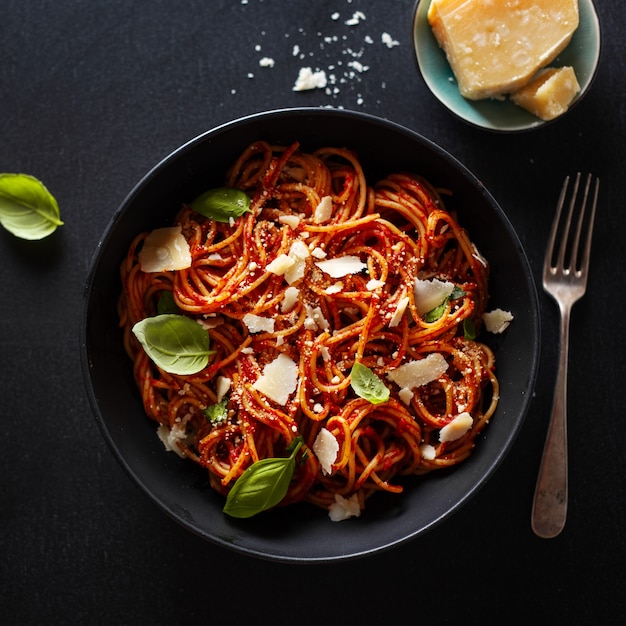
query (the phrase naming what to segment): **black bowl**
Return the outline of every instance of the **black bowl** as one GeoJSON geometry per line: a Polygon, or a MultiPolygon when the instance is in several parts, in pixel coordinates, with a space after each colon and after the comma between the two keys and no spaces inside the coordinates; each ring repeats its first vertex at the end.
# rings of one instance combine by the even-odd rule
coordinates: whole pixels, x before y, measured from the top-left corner
{"type": "Polygon", "coordinates": [[[114,216],[98,246],[88,279],[81,342],[84,377],[97,422],[116,457],[139,487],[157,506],[186,528],[219,545],[250,555],[286,562],[330,561],[372,554],[420,536],[455,512],[486,482],[512,445],[530,404],[538,364],[539,330],[537,296],[527,258],[510,222],[484,186],[458,161],[428,140],[400,125],[361,113],[318,108],[269,111],[227,123],[194,138],[162,161],[135,187],[114,216]],[[329,145],[349,147],[357,152],[370,182],[396,171],[409,170],[425,176],[433,183],[455,192],[448,204],[491,264],[490,307],[511,310],[516,318],[504,335],[492,336],[501,388],[501,400],[495,415],[469,459],[452,470],[433,473],[410,484],[402,495],[378,494],[369,500],[362,517],[338,523],[331,522],[326,512],[305,504],[268,512],[248,520],[235,520],[222,513],[223,499],[210,489],[205,471],[194,464],[166,451],[156,435],[156,425],[145,416],[117,324],[116,303],[120,290],[119,267],[135,234],[171,223],[182,203],[189,202],[211,185],[222,185],[225,170],[248,144],[257,139],[284,144],[299,140],[304,150],[329,145]]]}

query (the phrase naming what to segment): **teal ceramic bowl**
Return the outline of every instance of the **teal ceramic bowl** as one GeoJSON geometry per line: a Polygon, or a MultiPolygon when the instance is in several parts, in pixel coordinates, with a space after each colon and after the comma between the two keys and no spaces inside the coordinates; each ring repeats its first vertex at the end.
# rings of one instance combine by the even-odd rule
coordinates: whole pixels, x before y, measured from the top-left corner
{"type": "MultiPolygon", "coordinates": [[[[427,14],[431,0],[419,0],[416,6],[413,27],[413,40],[418,67],[425,82],[435,97],[455,115],[473,125],[493,131],[512,132],[536,129],[561,118],[547,122],[536,117],[508,100],[493,100],[471,101],[461,96],[454,75],[443,51],[439,46],[428,23],[427,14]]],[[[592,0],[579,0],[579,26],[567,47],[551,65],[558,66],[572,66],[576,73],[581,89],[569,110],[581,100],[591,87],[600,60],[601,37],[599,20],[592,0]]]]}

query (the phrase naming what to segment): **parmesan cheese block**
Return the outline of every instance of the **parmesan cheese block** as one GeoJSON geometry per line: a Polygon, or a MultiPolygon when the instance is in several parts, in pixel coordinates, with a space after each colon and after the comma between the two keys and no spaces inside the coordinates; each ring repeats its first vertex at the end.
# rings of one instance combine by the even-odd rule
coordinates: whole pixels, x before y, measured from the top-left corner
{"type": "Polygon", "coordinates": [[[189,244],[184,237],[180,226],[158,228],[148,234],[138,255],[141,270],[148,273],[189,268],[192,262],[189,244]]]}
{"type": "Polygon", "coordinates": [[[458,83],[461,94],[468,99],[475,100],[496,97],[516,91],[525,85],[539,69],[551,63],[568,44],[579,23],[578,0],[432,0],[428,13],[428,21],[440,46],[445,52],[458,83]]]}
{"type": "Polygon", "coordinates": [[[580,88],[574,69],[570,66],[560,68],[549,68],[541,70],[536,75],[525,87],[511,95],[511,100],[516,104],[545,121],[552,120],[566,112],[580,88]]]}

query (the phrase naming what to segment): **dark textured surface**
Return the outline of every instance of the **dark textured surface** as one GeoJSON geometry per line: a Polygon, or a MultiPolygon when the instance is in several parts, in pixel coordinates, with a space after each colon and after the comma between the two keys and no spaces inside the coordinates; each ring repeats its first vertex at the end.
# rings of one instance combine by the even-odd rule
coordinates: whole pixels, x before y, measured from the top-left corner
{"type": "Polygon", "coordinates": [[[624,440],[626,420],[621,389],[625,373],[620,318],[623,298],[624,160],[624,66],[621,27],[626,17],[622,3],[598,2],[604,44],[602,63],[591,93],[564,119],[537,132],[508,136],[486,133],[456,120],[433,99],[417,73],[410,41],[413,3],[406,0],[293,0],[214,0],[210,2],[34,1],[4,0],[0,32],[0,171],[25,171],[42,179],[59,201],[65,225],[47,241],[29,244],[0,231],[0,330],[3,448],[0,458],[0,613],[7,624],[172,624],[203,620],[240,624],[253,620],[308,624],[331,620],[364,624],[405,619],[453,623],[469,619],[498,624],[512,616],[539,623],[608,624],[619,622],[626,608],[624,571],[626,510],[624,440]],[[530,507],[555,378],[557,314],[554,304],[540,293],[544,342],[539,379],[530,413],[513,449],[495,475],[465,507],[425,537],[375,557],[340,564],[299,567],[246,558],[204,542],[165,517],[131,483],[109,451],[93,419],[83,384],[78,347],[84,284],[97,242],[119,204],[148,169],[181,143],[218,124],[259,110],[300,105],[331,105],[360,110],[394,120],[427,136],[465,163],[491,191],[516,227],[538,279],[544,246],[561,181],[567,173],[591,170],[603,179],[588,293],[573,311],[570,380],[570,509],[566,530],[556,540],[540,540],[530,532],[530,507]],[[338,93],[291,91],[299,68],[305,65],[336,72],[338,93]],[[350,78],[347,64],[362,47],[359,63],[369,68],[350,78]],[[367,18],[352,28],[343,23],[358,9],[367,18]],[[401,44],[389,49],[380,40],[385,31],[401,44]],[[259,58],[274,57],[275,67],[260,67],[259,58]],[[292,55],[297,44],[305,59],[292,55]]]}

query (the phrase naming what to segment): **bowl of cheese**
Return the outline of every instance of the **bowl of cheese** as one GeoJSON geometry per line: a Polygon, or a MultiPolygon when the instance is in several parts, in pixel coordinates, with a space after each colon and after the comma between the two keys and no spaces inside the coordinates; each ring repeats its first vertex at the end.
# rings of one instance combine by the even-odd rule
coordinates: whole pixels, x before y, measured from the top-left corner
{"type": "Polygon", "coordinates": [[[475,126],[494,131],[511,132],[535,129],[560,118],[581,100],[590,88],[596,73],[600,56],[601,38],[599,20],[592,0],[420,0],[416,6],[413,28],[413,39],[418,68],[426,84],[436,98],[458,117],[475,126]]]}

